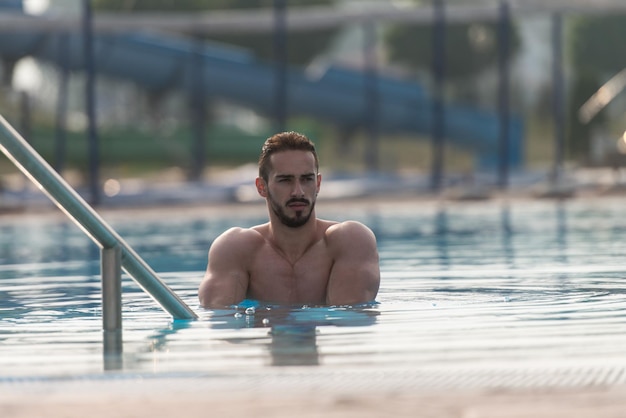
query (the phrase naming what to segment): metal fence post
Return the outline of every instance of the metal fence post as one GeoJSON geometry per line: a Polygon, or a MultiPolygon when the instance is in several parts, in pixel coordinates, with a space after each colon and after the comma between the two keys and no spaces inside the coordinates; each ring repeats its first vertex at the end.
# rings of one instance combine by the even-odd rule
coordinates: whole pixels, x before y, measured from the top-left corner
{"type": "Polygon", "coordinates": [[[553,14],[552,19],[553,66],[553,116],[555,131],[554,163],[552,176],[553,184],[558,187],[562,179],[565,142],[565,131],[564,92],[563,53],[563,27],[562,16],[559,14],[553,14]]]}
{"type": "Polygon", "coordinates": [[[510,66],[509,62],[511,21],[510,10],[509,5],[507,0],[500,0],[499,12],[498,61],[499,81],[498,96],[499,118],[500,122],[499,133],[499,153],[498,182],[500,188],[505,189],[508,187],[510,163],[510,97],[509,83],[510,75],[510,66]]]}
{"type": "Polygon", "coordinates": [[[434,89],[431,105],[432,118],[431,122],[432,146],[431,191],[437,193],[441,191],[443,180],[445,145],[445,123],[446,117],[444,105],[445,96],[444,89],[446,66],[446,9],[445,0],[433,0],[433,15],[434,17],[432,39],[432,68],[434,89]]]}
{"type": "Polygon", "coordinates": [[[288,79],[288,72],[287,67],[288,63],[287,36],[288,38],[287,27],[287,4],[286,0],[274,0],[273,4],[274,16],[274,42],[273,46],[275,65],[274,107],[276,128],[277,132],[286,130],[287,121],[288,93],[287,89],[288,79]]]}
{"type": "Polygon", "coordinates": [[[91,202],[94,206],[100,204],[99,166],[100,162],[99,144],[96,119],[95,90],[96,67],[94,57],[93,19],[91,5],[91,0],[83,0],[82,34],[84,39],[83,46],[83,51],[86,75],[85,92],[86,109],[88,125],[88,145],[89,167],[89,187],[91,195],[91,202]]]}

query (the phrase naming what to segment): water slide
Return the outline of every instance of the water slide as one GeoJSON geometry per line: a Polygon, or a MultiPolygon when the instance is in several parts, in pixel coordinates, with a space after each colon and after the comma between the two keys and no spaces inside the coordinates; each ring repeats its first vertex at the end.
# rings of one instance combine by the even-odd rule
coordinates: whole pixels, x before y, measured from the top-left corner
{"type": "MultiPolygon", "coordinates": [[[[198,75],[193,71],[200,59],[202,64],[201,82],[206,96],[227,100],[266,115],[272,114],[274,106],[274,89],[275,71],[272,65],[261,61],[248,51],[237,48],[209,43],[197,44],[190,40],[160,33],[134,32],[136,33],[96,34],[94,38],[94,53],[98,74],[131,81],[148,90],[157,92],[175,89],[192,92],[198,86],[198,75]]],[[[288,68],[287,104],[289,116],[308,116],[349,131],[364,125],[367,106],[365,83],[367,75],[359,71],[331,67],[314,74],[299,68],[288,68]]],[[[418,134],[428,138],[431,131],[431,96],[421,85],[414,82],[381,75],[378,80],[378,130],[385,134],[418,134]]],[[[447,141],[473,154],[482,168],[494,167],[498,160],[500,127],[498,113],[463,105],[447,104],[445,108],[445,129],[447,141]]],[[[84,67],[82,36],[78,33],[63,35],[30,31],[0,32],[0,56],[7,62],[14,62],[25,55],[58,65],[64,62],[70,71],[81,71],[84,67]]],[[[523,128],[520,118],[512,115],[509,124],[509,163],[511,167],[520,167],[523,161],[523,128]]],[[[0,14],[6,1],[0,0],[0,14]]]]}

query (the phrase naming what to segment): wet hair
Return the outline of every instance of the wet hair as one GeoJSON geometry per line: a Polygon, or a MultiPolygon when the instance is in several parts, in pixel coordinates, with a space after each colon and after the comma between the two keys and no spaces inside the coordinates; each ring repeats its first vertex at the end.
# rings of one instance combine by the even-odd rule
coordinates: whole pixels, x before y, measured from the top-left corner
{"type": "Polygon", "coordinates": [[[313,143],[305,135],[295,132],[282,132],[273,135],[266,140],[262,148],[259,160],[259,176],[267,182],[269,177],[269,173],[271,168],[270,156],[279,152],[294,150],[298,150],[311,152],[314,155],[316,171],[319,171],[319,166],[318,157],[313,143]]]}

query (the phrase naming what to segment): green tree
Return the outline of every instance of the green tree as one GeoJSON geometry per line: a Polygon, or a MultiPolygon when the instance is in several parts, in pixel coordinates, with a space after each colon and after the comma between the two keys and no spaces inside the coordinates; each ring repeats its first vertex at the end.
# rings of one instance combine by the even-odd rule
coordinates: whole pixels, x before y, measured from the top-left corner
{"type": "MultiPolygon", "coordinates": [[[[445,35],[445,55],[446,77],[453,82],[465,82],[482,71],[495,65],[498,60],[499,49],[498,40],[499,22],[489,21],[474,21],[470,22],[446,22],[445,35]]],[[[391,26],[387,32],[386,37],[390,60],[414,70],[421,72],[431,72],[434,52],[432,47],[433,41],[434,28],[432,23],[411,25],[401,24],[391,26]]],[[[513,23],[510,27],[510,38],[508,51],[509,57],[513,56],[519,48],[519,36],[513,23]]],[[[414,0],[415,3],[428,7],[433,2],[414,0]]],[[[462,4],[463,1],[444,0],[446,5],[462,4]]]]}
{"type": "MultiPolygon", "coordinates": [[[[470,23],[450,23],[446,25],[445,44],[446,75],[452,79],[464,79],[475,75],[496,63],[498,58],[497,24],[486,22],[474,22],[470,23]]],[[[389,57],[392,62],[400,63],[413,69],[424,71],[430,71],[433,59],[432,43],[433,39],[433,24],[427,24],[407,26],[392,26],[385,37],[389,48],[389,57]]],[[[512,40],[509,55],[513,55],[518,46],[519,42],[516,31],[512,31],[512,40]]]]}
{"type": "MultiPolygon", "coordinates": [[[[272,8],[275,0],[94,0],[94,10],[137,12],[159,11],[163,12],[172,11],[185,12],[196,11],[209,13],[213,10],[272,8]]],[[[318,30],[314,31],[300,31],[288,33],[287,53],[289,62],[296,65],[305,65],[329,46],[335,34],[335,30],[318,30]]],[[[240,34],[229,34],[211,35],[204,38],[216,41],[239,46],[250,50],[256,54],[260,59],[269,60],[273,59],[273,33],[244,33],[240,34]]],[[[288,7],[331,5],[335,0],[287,0],[288,7]]]]}
{"type": "Polygon", "coordinates": [[[609,78],[626,67],[626,55],[623,50],[623,41],[626,37],[626,15],[607,15],[606,16],[578,17],[571,19],[567,27],[569,59],[573,68],[573,73],[568,104],[568,145],[573,157],[585,160],[588,155],[591,136],[594,127],[604,124],[606,120],[606,112],[601,112],[587,124],[583,124],[578,118],[578,112],[580,108],[597,90],[609,78]]]}
{"type": "Polygon", "coordinates": [[[576,72],[613,75],[626,67],[626,56],[623,49],[623,42],[626,37],[626,15],[609,15],[605,16],[581,17],[572,19],[568,29],[570,56],[572,64],[576,72]]]}

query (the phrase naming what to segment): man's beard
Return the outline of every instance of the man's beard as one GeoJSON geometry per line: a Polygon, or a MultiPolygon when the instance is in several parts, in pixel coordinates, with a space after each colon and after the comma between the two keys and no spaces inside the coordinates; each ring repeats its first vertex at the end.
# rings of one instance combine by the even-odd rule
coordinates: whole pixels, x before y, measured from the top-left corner
{"type": "Polygon", "coordinates": [[[313,212],[315,201],[311,202],[307,199],[301,198],[293,198],[287,201],[286,205],[296,202],[301,202],[310,205],[302,210],[296,211],[296,215],[294,217],[290,217],[286,214],[284,209],[278,202],[273,199],[272,195],[268,192],[268,197],[272,210],[282,223],[286,226],[292,228],[298,228],[306,224],[309,220],[313,212]],[[308,209],[308,213],[304,212],[308,209]]]}

